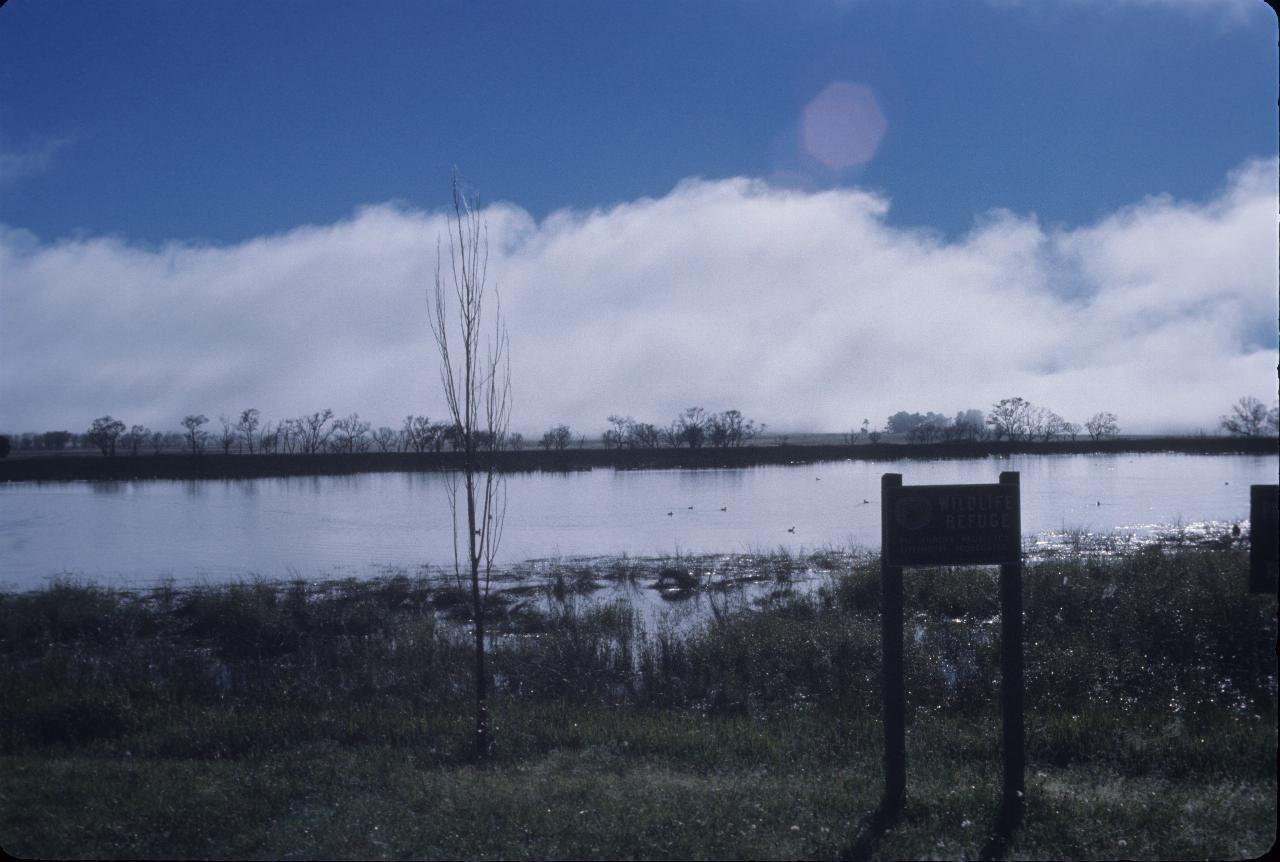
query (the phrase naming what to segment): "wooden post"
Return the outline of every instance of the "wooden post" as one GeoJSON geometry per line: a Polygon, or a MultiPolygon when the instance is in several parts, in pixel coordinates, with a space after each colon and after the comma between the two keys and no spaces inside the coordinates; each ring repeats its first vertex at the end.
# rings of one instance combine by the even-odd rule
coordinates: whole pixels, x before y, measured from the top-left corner
{"type": "Polygon", "coordinates": [[[1250,489],[1250,567],[1249,592],[1276,595],[1280,583],[1280,550],[1278,546],[1278,513],[1280,497],[1280,485],[1252,485],[1250,489]]]}
{"type": "MultiPolygon", "coordinates": [[[[1022,564],[1020,559],[1015,563],[1002,564],[1000,575],[1001,617],[1001,662],[1002,670],[1001,697],[1003,728],[1003,777],[1002,810],[1014,823],[1021,819],[1025,787],[1025,768],[1023,702],[1024,697],[1023,652],[1022,564]]],[[[1019,486],[1019,472],[1001,472],[999,484],[1019,486]]],[[[1017,534],[1020,535],[1020,505],[1014,515],[1017,520],[1017,534]]]]}
{"type": "Polygon", "coordinates": [[[903,657],[903,570],[901,566],[890,566],[885,563],[890,535],[891,512],[887,501],[886,489],[902,486],[902,475],[885,473],[882,477],[881,617],[882,625],[882,700],[884,735],[885,792],[882,807],[885,813],[901,812],[905,799],[906,761],[905,728],[905,687],[903,657]]]}

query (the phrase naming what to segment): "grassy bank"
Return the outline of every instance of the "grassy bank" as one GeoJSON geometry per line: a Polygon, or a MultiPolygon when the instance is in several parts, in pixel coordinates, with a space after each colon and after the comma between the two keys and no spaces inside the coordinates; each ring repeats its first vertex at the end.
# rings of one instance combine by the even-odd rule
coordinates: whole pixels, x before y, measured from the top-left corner
{"type": "MultiPolygon", "coordinates": [[[[730,448],[629,449],[573,448],[556,451],[533,449],[489,453],[503,471],[560,471],[610,467],[621,469],[716,468],[831,461],[966,458],[1028,454],[1103,454],[1168,452],[1188,454],[1278,454],[1280,443],[1276,438],[1211,437],[1136,437],[1069,441],[961,441],[930,443],[889,443],[765,445],[730,448]]],[[[104,457],[84,454],[46,455],[0,459],[0,481],[29,481],[250,478],[304,475],[336,475],[371,472],[401,472],[457,469],[461,453],[448,452],[430,453],[369,452],[341,454],[171,454],[104,457]]]]}
{"type": "MultiPolygon", "coordinates": [[[[706,595],[707,619],[694,627],[646,626],[631,603],[588,601],[582,590],[592,582],[626,577],[646,589],[658,570],[638,561],[603,561],[558,573],[504,603],[492,652],[498,753],[488,766],[470,763],[466,633],[447,620],[458,602],[449,589],[403,575],[369,582],[261,583],[123,593],[67,582],[0,600],[0,845],[15,855],[125,857],[835,858],[852,850],[880,792],[878,576],[875,561],[828,554],[819,559],[743,561],[778,587],[752,608],[706,595]],[[790,564],[826,571],[819,588],[802,592],[780,575],[790,564]]],[[[1082,555],[1030,565],[1025,573],[1028,814],[1008,853],[1039,858],[1247,858],[1266,850],[1276,838],[1276,600],[1245,594],[1247,559],[1240,550],[1148,550],[1125,557],[1082,555]]],[[[990,570],[938,569],[907,573],[909,803],[902,823],[865,851],[887,858],[968,858],[981,855],[994,814],[999,777],[997,597],[990,570]]]]}

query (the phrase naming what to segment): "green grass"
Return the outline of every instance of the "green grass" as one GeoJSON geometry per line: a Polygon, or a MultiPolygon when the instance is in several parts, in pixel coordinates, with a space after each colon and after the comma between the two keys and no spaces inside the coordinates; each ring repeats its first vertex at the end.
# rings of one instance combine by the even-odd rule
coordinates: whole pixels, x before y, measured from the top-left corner
{"type": "MultiPolygon", "coordinates": [[[[554,858],[836,858],[849,851],[880,794],[878,578],[875,561],[827,549],[810,559],[765,555],[722,562],[718,571],[775,578],[778,571],[826,571],[817,591],[781,588],[757,609],[713,601],[705,623],[688,628],[648,627],[628,601],[580,602],[574,584],[613,580],[647,584],[666,560],[553,561],[539,602],[526,590],[500,606],[491,658],[496,756],[483,766],[471,761],[470,656],[466,630],[448,622],[457,598],[424,580],[402,576],[318,584],[257,582],[133,593],[65,582],[28,594],[0,594],[0,846],[12,854],[43,857],[554,858]]],[[[1276,840],[1276,601],[1244,593],[1246,558],[1239,550],[1153,550],[1125,557],[1079,555],[1029,566],[1025,574],[1027,811],[1007,853],[1038,858],[1250,858],[1276,840]]],[[[934,569],[906,573],[909,804],[901,821],[869,849],[882,858],[971,858],[981,854],[992,825],[999,782],[999,633],[994,575],[990,570],[934,569]]]]}
{"type": "MultiPolygon", "coordinates": [[[[803,720],[775,719],[729,732],[731,754],[716,766],[686,760],[726,748],[721,732],[690,746],[656,745],[644,720],[623,716],[605,741],[565,741],[545,753],[487,766],[443,768],[405,748],[317,746],[243,759],[159,759],[56,756],[6,756],[2,787],[6,849],[18,855],[191,858],[838,858],[879,796],[873,746],[832,756],[791,758],[795,739],[809,731],[803,720]]],[[[1026,824],[1008,850],[1016,858],[1252,858],[1275,839],[1275,782],[1203,777],[1189,782],[1098,768],[1037,769],[1029,775],[1026,824]]],[[[881,858],[975,858],[987,840],[995,806],[996,769],[979,739],[952,753],[912,761],[909,805],[902,821],[875,848],[881,858]]],[[[941,722],[931,728],[933,748],[949,746],[966,731],[941,722]]]]}

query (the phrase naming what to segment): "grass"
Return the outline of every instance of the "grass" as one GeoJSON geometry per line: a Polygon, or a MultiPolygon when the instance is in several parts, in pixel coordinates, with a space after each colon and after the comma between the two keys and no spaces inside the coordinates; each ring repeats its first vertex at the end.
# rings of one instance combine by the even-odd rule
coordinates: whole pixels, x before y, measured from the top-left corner
{"type": "MultiPolygon", "coordinates": [[[[64,581],[35,592],[0,596],[0,846],[17,856],[229,858],[837,858],[849,852],[880,791],[878,574],[875,560],[825,548],[808,558],[777,554],[680,562],[693,570],[764,578],[780,586],[755,607],[709,598],[709,613],[694,627],[653,626],[626,600],[582,601],[593,582],[652,583],[669,560],[550,561],[534,567],[497,616],[491,658],[496,755],[488,765],[471,762],[469,645],[447,588],[401,574],[372,581],[246,583],[132,593],[64,581]],[[790,589],[791,572],[822,572],[817,589],[790,589]]],[[[1025,572],[1027,814],[1007,853],[1040,858],[1249,858],[1276,840],[1276,601],[1244,593],[1248,558],[1241,550],[1153,549],[1125,556],[1073,555],[1030,565],[1025,572]]],[[[997,596],[989,569],[932,569],[906,573],[909,803],[903,819],[868,851],[882,858],[971,858],[982,854],[994,818],[999,779],[997,596]]]]}

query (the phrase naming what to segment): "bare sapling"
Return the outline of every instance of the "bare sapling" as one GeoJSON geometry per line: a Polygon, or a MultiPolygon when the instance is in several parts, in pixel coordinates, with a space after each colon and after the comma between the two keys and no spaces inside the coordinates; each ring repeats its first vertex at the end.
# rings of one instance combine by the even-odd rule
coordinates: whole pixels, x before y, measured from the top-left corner
{"type": "Polygon", "coordinates": [[[491,580],[506,514],[506,485],[492,455],[507,437],[511,403],[508,337],[494,287],[492,317],[486,319],[488,245],[487,228],[475,197],[464,194],[456,170],[452,177],[452,211],[448,219],[448,270],[444,270],[441,240],[437,237],[437,260],[433,294],[429,298],[431,328],[440,358],[440,377],[455,436],[463,454],[461,471],[448,474],[446,485],[453,527],[454,571],[460,588],[470,591],[473,630],[476,721],[474,744],[477,758],[486,759],[492,751],[492,734],[487,707],[488,682],[485,661],[485,626],[491,580]]]}

